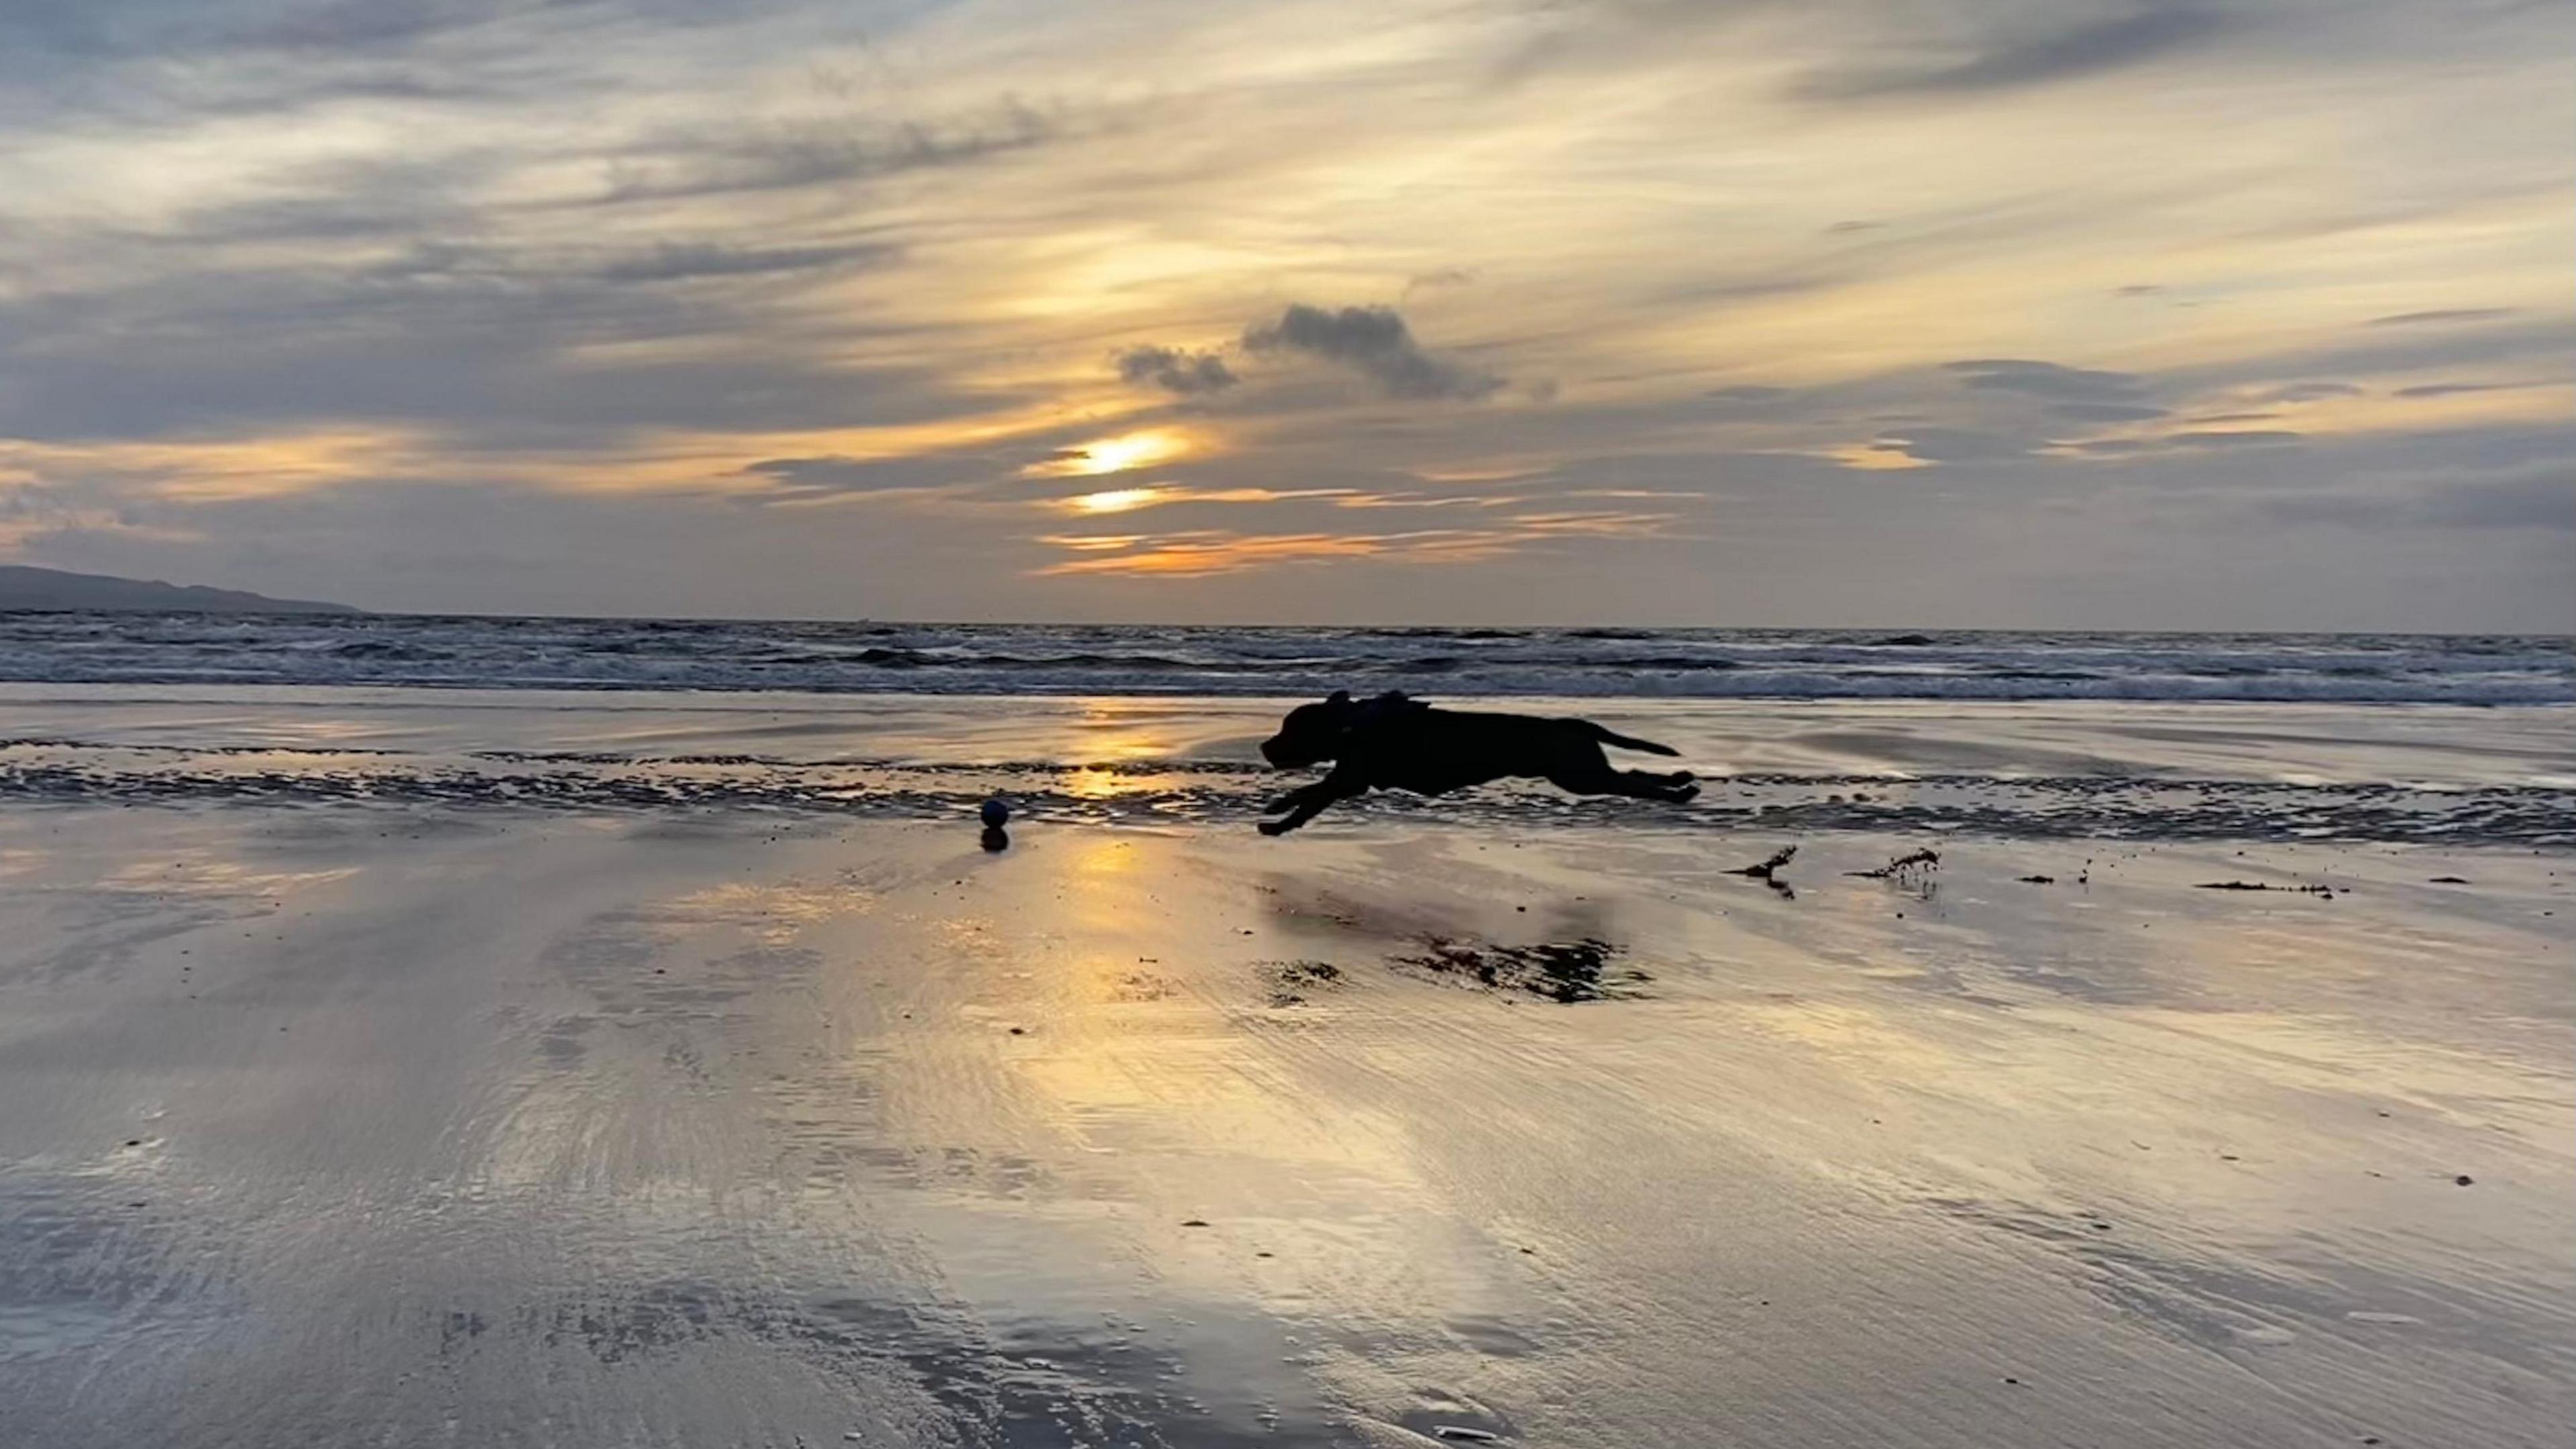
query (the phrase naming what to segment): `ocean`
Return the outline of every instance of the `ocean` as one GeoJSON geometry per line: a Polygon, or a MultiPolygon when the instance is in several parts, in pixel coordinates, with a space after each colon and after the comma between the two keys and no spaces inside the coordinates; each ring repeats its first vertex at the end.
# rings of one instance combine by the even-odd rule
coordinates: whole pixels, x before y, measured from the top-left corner
{"type": "Polygon", "coordinates": [[[1399,688],[1426,695],[1747,699],[2170,700],[2508,705],[2576,703],[2576,640],[2568,637],[1612,628],[1371,628],[783,622],[400,616],[247,616],[59,613],[0,615],[0,681],[959,694],[1281,696],[1399,688]]]}

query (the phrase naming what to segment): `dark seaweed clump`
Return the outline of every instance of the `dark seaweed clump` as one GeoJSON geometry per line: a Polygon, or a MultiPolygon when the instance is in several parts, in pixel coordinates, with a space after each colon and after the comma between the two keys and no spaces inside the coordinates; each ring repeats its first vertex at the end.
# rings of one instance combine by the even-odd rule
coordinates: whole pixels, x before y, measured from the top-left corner
{"type": "Polygon", "coordinates": [[[1635,969],[1610,969],[1621,949],[1598,939],[1524,946],[1472,945],[1441,938],[1426,940],[1427,954],[1394,958],[1396,963],[1464,980],[1489,989],[1519,991],[1566,1005],[1637,994],[1630,988],[1651,978],[1635,969]]]}

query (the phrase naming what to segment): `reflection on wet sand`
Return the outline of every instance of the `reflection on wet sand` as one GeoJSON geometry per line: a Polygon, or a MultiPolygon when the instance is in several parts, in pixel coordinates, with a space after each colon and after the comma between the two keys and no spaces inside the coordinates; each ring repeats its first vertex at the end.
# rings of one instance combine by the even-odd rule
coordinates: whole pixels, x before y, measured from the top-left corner
{"type": "Polygon", "coordinates": [[[1715,853],[1671,832],[1347,827],[1300,843],[1029,823],[1000,855],[978,849],[971,812],[935,825],[738,813],[540,814],[468,824],[442,811],[58,810],[0,821],[0,1225],[0,1401],[45,1445],[289,1442],[1419,1445],[1444,1426],[1529,1443],[2544,1443],[2562,1421],[2576,1341],[2563,1240],[2572,1045],[2554,917],[2570,888],[2556,857],[2470,851],[1944,840],[1937,892],[1851,876],[1921,842],[1900,836],[1809,837],[1794,900],[1723,873],[1776,843],[1739,836],[1715,853]],[[2337,885],[2333,899],[2194,892],[2217,865],[2337,885]]]}

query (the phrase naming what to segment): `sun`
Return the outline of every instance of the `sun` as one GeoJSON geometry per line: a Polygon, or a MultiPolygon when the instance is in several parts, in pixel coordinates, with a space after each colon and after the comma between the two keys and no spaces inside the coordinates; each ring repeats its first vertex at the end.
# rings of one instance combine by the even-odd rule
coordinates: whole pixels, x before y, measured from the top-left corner
{"type": "Polygon", "coordinates": [[[1155,465],[1199,451],[1191,436],[1177,429],[1146,429],[1098,439],[1060,450],[1056,455],[1024,471],[1033,476],[1101,476],[1155,465]]]}
{"type": "Polygon", "coordinates": [[[1101,491],[1076,496],[1065,501],[1072,509],[1085,514],[1111,514],[1148,506],[1161,498],[1167,490],[1154,486],[1144,486],[1101,491]]]}

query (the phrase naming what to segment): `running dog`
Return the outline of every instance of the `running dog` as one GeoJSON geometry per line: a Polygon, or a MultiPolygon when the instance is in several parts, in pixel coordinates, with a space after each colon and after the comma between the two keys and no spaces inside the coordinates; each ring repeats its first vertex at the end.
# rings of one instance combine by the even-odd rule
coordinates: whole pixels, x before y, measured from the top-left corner
{"type": "Polygon", "coordinates": [[[1263,757],[1277,769],[1301,768],[1333,760],[1328,776],[1270,801],[1264,813],[1288,812],[1283,819],[1261,821],[1259,831],[1272,837],[1294,830],[1334,803],[1380,788],[1437,796],[1507,777],[1539,777],[1575,794],[1610,794],[1679,803],[1699,793],[1689,772],[1658,773],[1613,769],[1603,751],[1604,745],[1668,756],[1679,753],[1667,746],[1621,735],[1586,720],[1437,709],[1396,692],[1357,702],[1346,691],[1335,691],[1325,702],[1298,707],[1287,715],[1279,732],[1260,746],[1263,757]]]}

